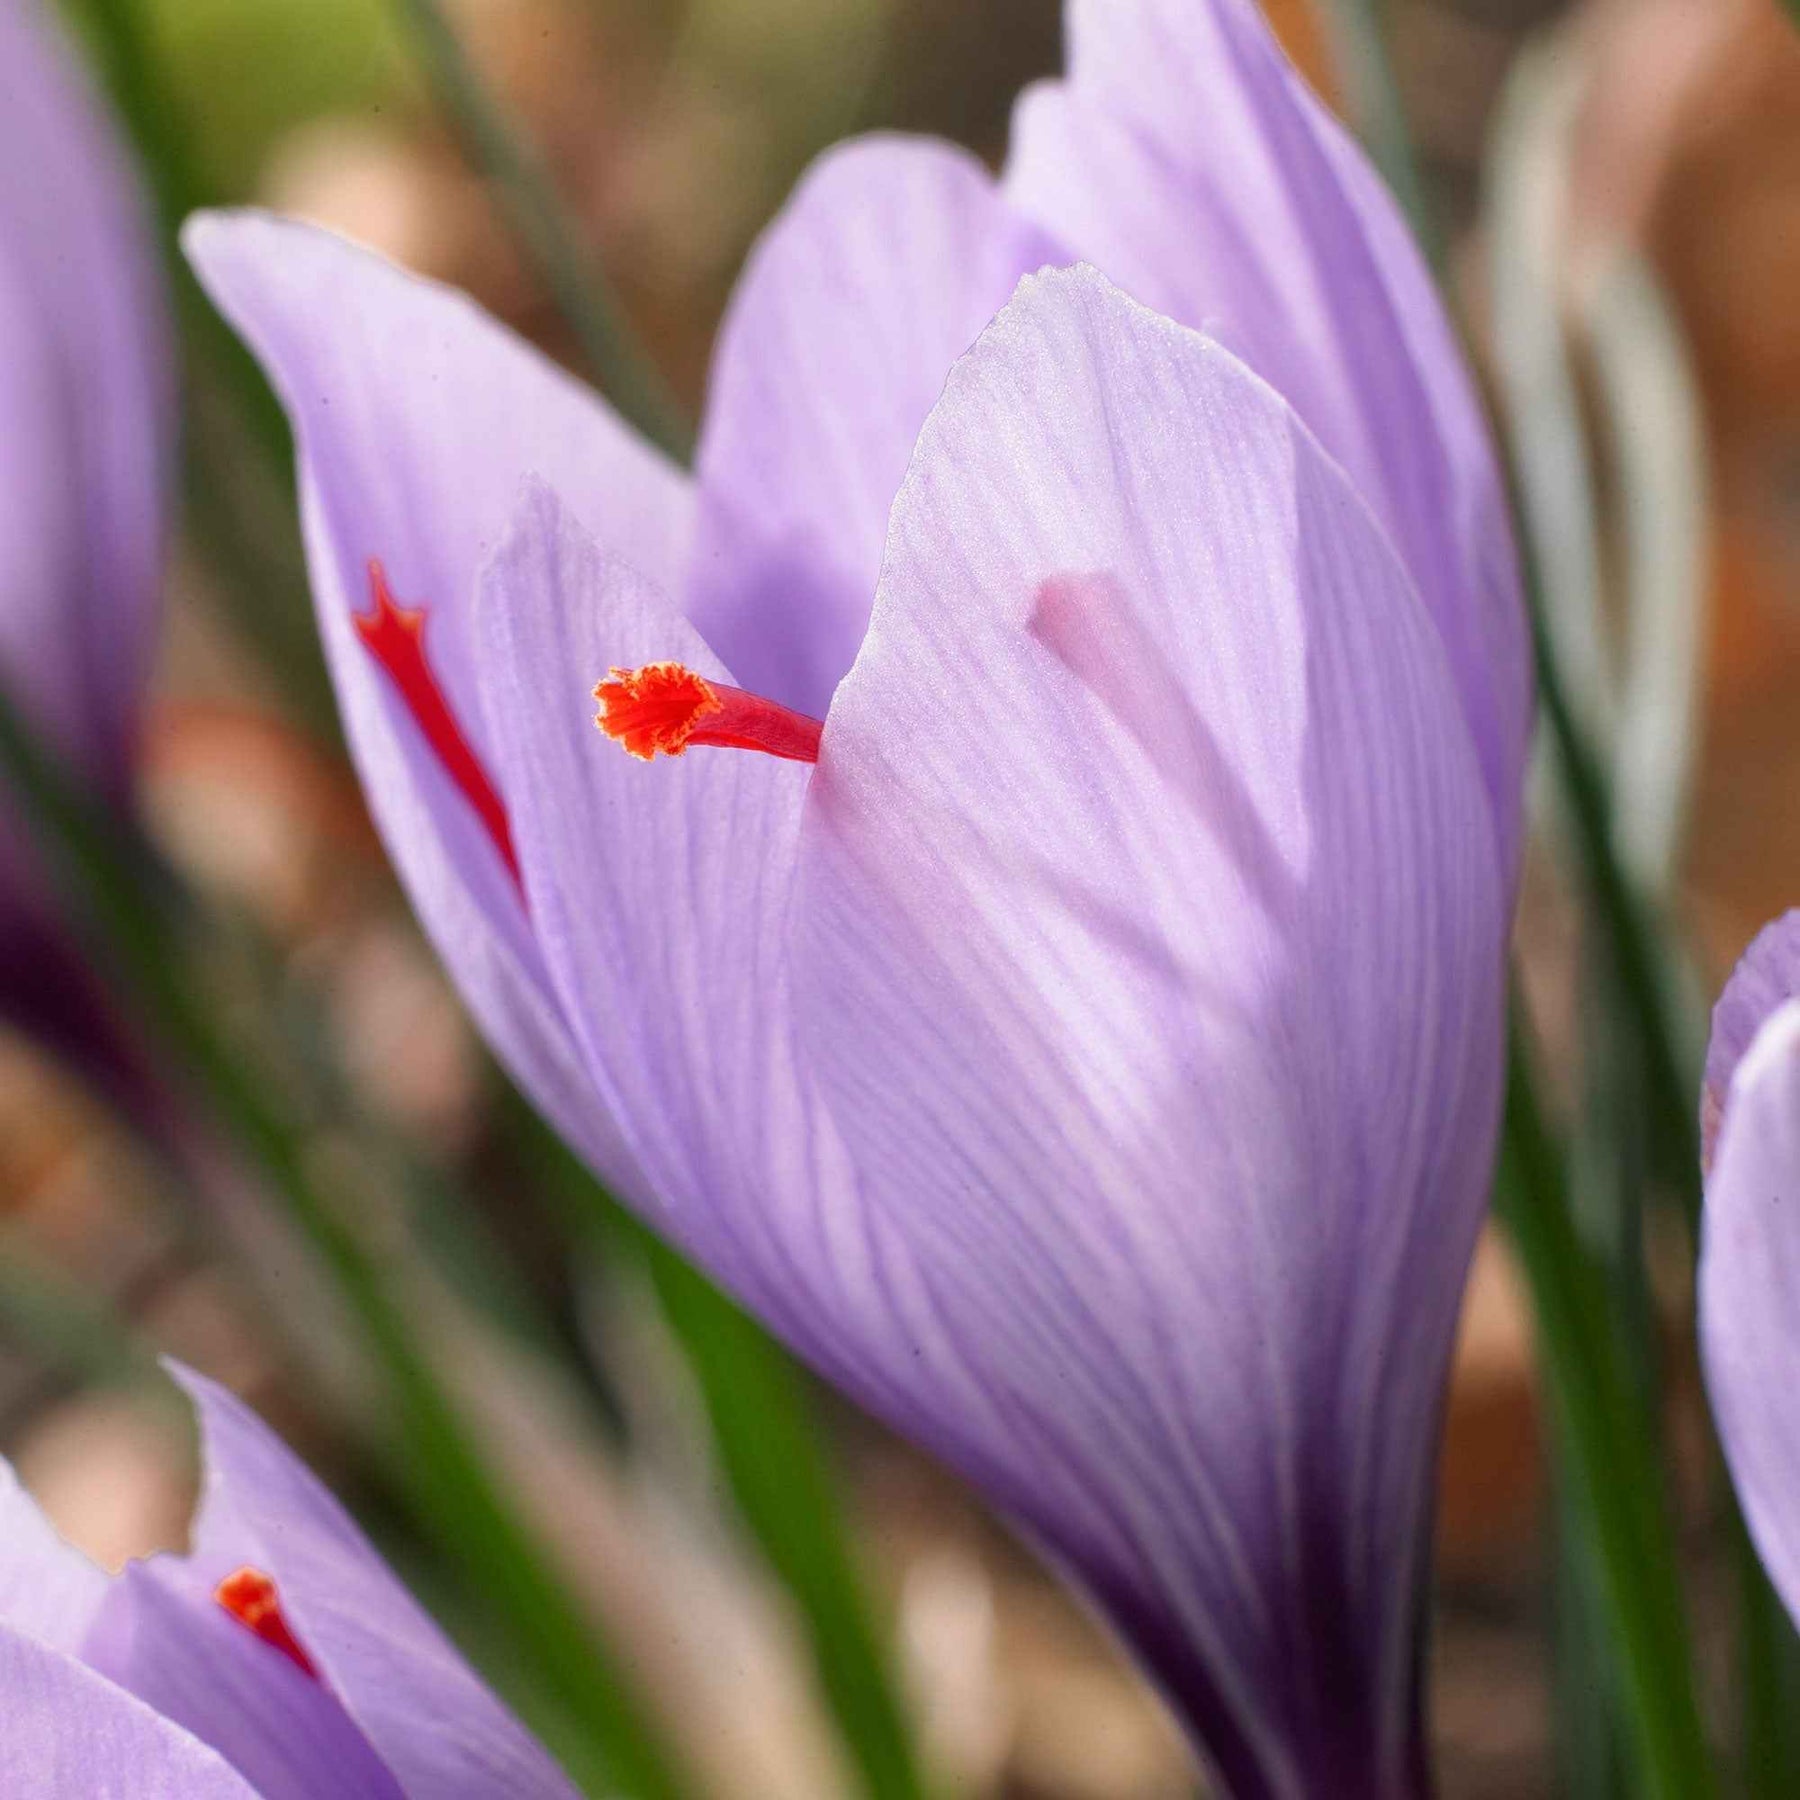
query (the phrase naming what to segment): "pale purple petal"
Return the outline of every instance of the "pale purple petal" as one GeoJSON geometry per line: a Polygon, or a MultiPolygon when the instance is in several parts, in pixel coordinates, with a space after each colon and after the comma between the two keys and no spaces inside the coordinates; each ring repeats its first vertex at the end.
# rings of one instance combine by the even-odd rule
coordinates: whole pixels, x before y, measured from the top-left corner
{"type": "Polygon", "coordinates": [[[1796,1621],[1800,1621],[1800,999],[1781,998],[1734,1064],[1706,1194],[1699,1282],[1700,1332],[1707,1380],[1717,1426],[1748,1527],[1774,1584],[1796,1621]]]}
{"type": "Polygon", "coordinates": [[[646,1173],[650,1214],[849,1391],[972,1476],[1086,1582],[1163,1681],[1240,1795],[1301,1793],[1357,1768],[1371,1793],[1409,1792],[1417,1773],[1415,1594],[1441,1387],[1462,1273],[1482,1206],[1499,1090],[1503,898],[1478,768],[1438,638],[1378,527],[1281,402],[1219,349],[1140,312],[1090,272],[1033,280],[952,378],[900,494],[871,637],[833,707],[817,772],[728,750],[635,764],[593,732],[580,673],[665,657],[726,674],[665,597],[594,547],[553,501],[533,492],[488,576],[483,687],[543,951],[601,1094],[646,1173]],[[789,886],[801,819],[800,898],[789,886]]]}
{"type": "Polygon", "coordinates": [[[261,1800],[404,1800],[405,1793],[328,1689],[299,1669],[283,1652],[261,1641],[208,1596],[171,1577],[173,1558],[129,1566],[114,1585],[81,1650],[84,1663],[211,1747],[251,1783],[261,1800]]]}
{"type": "Polygon", "coordinates": [[[1345,469],[1391,533],[1442,635],[1480,757],[1507,865],[1519,844],[1520,781],[1530,721],[1529,647],[1503,496],[1477,399],[1431,280],[1391,200],[1361,155],[1288,64],[1250,0],[1071,0],[1069,80],[1030,90],[1017,111],[1005,193],[1144,303],[1223,342],[1280,391],[1345,469]]]}
{"type": "Polygon", "coordinates": [[[610,668],[673,658],[706,676],[732,679],[675,606],[640,575],[601,555],[571,513],[544,487],[524,493],[514,531],[490,568],[482,617],[488,718],[508,790],[516,797],[515,826],[534,924],[569,1017],[578,1024],[598,1100],[620,1124],[646,1178],[629,1196],[688,1250],[792,1336],[828,1336],[808,1289],[817,1171],[812,1121],[795,1097],[787,998],[786,905],[807,769],[763,756],[701,749],[648,765],[627,756],[593,727],[591,685],[610,668]]]}
{"type": "Polygon", "coordinates": [[[65,1654],[0,1625],[0,1793],[32,1800],[260,1800],[255,1791],[211,1749],[65,1654]]]}
{"type": "Polygon", "coordinates": [[[122,797],[155,628],[173,428],[173,396],[162,292],[139,193],[113,131],[51,20],[35,0],[0,3],[0,501],[0,677],[78,773],[113,800],[122,797]]]}
{"type": "Polygon", "coordinates": [[[183,1589],[199,1597],[241,1566],[253,1566],[274,1580],[288,1624],[329,1688],[406,1793],[441,1800],[484,1800],[501,1793],[513,1800],[574,1800],[575,1791],[541,1748],[462,1659],[320,1483],[240,1401],[192,1371],[171,1367],[200,1416],[208,1483],[190,1558],[179,1570],[183,1589]]]}
{"type": "Polygon", "coordinates": [[[794,949],[801,1038],[879,1223],[878,1279],[841,1313],[910,1378],[920,1433],[993,1493],[1095,1588],[1197,1729],[1232,1794],[1404,1794],[1418,1786],[1417,1599],[1441,1393],[1463,1272],[1483,1206],[1500,1086],[1504,896],[1476,759],[1438,636],[1376,522],[1284,404],[1222,349],[1138,308],[1087,270],[1034,279],[952,376],[897,501],[870,635],[834,703],[805,817],[794,949]]]}
{"type": "Polygon", "coordinates": [[[105,1573],[59,1537],[6,1463],[0,1461],[0,1625],[65,1651],[76,1650],[107,1591],[105,1573]]]}
{"type": "Polygon", "coordinates": [[[204,216],[189,225],[183,241],[208,291],[261,357],[286,405],[299,441],[303,519],[315,605],[347,732],[378,823],[419,914],[494,1046],[559,1127],[613,1180],[630,1181],[633,1172],[592,1110],[517,892],[495,845],[353,630],[352,615],[370,609],[368,559],[380,558],[401,606],[429,608],[426,651],[464,733],[484,758],[470,619],[479,570],[501,536],[523,474],[538,472],[575,495],[585,521],[665,580],[686,563],[692,501],[685,477],[629,432],[591,393],[461,297],[317,229],[251,214],[204,216]]]}
{"type": "Polygon", "coordinates": [[[1786,1000],[1800,994],[1800,912],[1797,908],[1763,928],[1745,952],[1714,1007],[1701,1102],[1702,1164],[1709,1170],[1716,1154],[1718,1135],[1735,1070],[1765,1020],[1786,1000]]]}
{"type": "MultiPolygon", "coordinates": [[[[987,170],[968,153],[930,139],[878,135],[841,146],[821,157],[751,255],[720,332],[697,463],[699,498],[695,555],[684,609],[741,684],[814,715],[822,715],[866,628],[891,506],[924,419],[942,390],[946,374],[1029,271],[1074,259],[1002,201],[987,170]]],[[[612,547],[635,564],[630,544],[612,547]]]]}

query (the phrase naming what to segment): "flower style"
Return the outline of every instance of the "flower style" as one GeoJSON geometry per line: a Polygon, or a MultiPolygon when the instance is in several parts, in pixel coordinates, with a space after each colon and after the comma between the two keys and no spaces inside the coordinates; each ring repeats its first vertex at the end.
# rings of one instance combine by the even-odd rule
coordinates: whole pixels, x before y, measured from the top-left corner
{"type": "MultiPolygon", "coordinates": [[[[156,620],[173,407],[163,301],[137,192],[108,122],[33,0],[0,0],[0,438],[9,459],[0,491],[0,684],[73,775],[107,804],[123,806],[156,620]]],[[[125,1080],[124,1049],[92,977],[64,933],[10,797],[0,794],[0,1015],[69,1055],[100,1079],[125,1080]]]]}
{"type": "Polygon", "coordinates": [[[199,1375],[171,1367],[199,1413],[208,1483],[188,1556],[153,1556],[110,1578],[61,1541],[0,1462],[0,1791],[39,1800],[428,1800],[575,1800],[575,1790],[542,1749],[463,1661],[322,1485],[240,1401],[199,1375]]]}
{"type": "Polygon", "coordinates": [[[1800,1356],[1800,910],[1766,927],[1746,953],[1715,1008],[1702,1101],[1703,1142],[1708,1167],[1699,1280],[1699,1325],[1706,1376],[1720,1435],[1752,1538],[1790,1613],[1800,1621],[1800,1356]]]}
{"type": "Polygon", "coordinates": [[[1510,550],[1480,422],[1424,274],[1374,179],[1296,81],[1247,5],[1075,5],[1071,79],[1027,97],[1004,183],[947,147],[885,138],[827,156],[754,256],[722,334],[696,476],[687,481],[584,391],[461,300],[316,231],[246,214],[196,222],[189,254],[283,391],[301,446],[303,518],[322,631],[364,784],[417,909],[494,1045],[558,1127],[631,1202],[856,1398],[964,1471],[1094,1595],[1185,1717],[1225,1792],[1386,1797],[1424,1791],[1417,1621],[1436,1426],[1459,1289],[1484,1200],[1501,1080],[1502,966],[1529,692],[1510,550]],[[633,758],[590,729],[593,683],[633,758]]]}

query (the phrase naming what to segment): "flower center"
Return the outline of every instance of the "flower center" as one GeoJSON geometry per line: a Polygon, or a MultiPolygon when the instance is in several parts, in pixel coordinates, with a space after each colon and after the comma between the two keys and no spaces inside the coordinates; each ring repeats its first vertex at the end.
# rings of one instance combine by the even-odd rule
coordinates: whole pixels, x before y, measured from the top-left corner
{"type": "Polygon", "coordinates": [[[780,758],[811,763],[818,761],[822,722],[744,690],[705,679],[677,661],[663,661],[628,670],[614,667],[593,692],[601,707],[594,723],[632,755],[648,762],[658,752],[677,757],[693,746],[715,746],[759,751],[780,758]]]}
{"type": "Polygon", "coordinates": [[[214,1591],[214,1599],[223,1609],[265,1643],[285,1654],[305,1675],[318,1680],[317,1669],[293,1633],[284,1616],[275,1584],[268,1574],[246,1565],[222,1580],[214,1591]]]}
{"type": "Polygon", "coordinates": [[[372,611],[352,616],[359,639],[389,677],[438,761],[477,815],[516,885],[521,882],[505,804],[459,721],[426,656],[424,644],[427,608],[402,608],[394,600],[379,559],[368,562],[372,611]]]}

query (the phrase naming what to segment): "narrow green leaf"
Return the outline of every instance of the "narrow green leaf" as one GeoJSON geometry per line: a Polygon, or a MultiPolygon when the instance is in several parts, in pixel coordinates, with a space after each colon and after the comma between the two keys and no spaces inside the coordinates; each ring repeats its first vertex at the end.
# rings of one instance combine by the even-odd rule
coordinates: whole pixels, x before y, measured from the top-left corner
{"type": "Polygon", "coordinates": [[[1631,1800],[1629,1747],[1620,1726],[1621,1717],[1608,1620],[1591,1553],[1585,1517],[1569,1493],[1567,1481],[1554,1482],[1552,1623],[1554,1736],[1561,1793],[1584,1800],[1631,1800]]]}
{"type": "Polygon", "coordinates": [[[767,1334],[671,1249],[647,1232],[639,1240],[663,1309],[704,1394],[717,1451],[742,1515],[803,1616],[819,1678],[871,1800],[918,1800],[923,1790],[909,1734],[896,1699],[886,1656],[876,1638],[853,1559],[837,1488],[814,1423],[803,1376],[767,1334]]]}
{"type": "Polygon", "coordinates": [[[1579,1238],[1571,1213],[1561,1157],[1539,1109],[1516,1007],[1509,1047],[1507,1102],[1495,1206],[1519,1257],[1529,1289],[1565,1481],[1578,1519],[1589,1538],[1589,1555],[1618,1668],[1622,1707],[1638,1764],[1638,1790],[1656,1800],[1701,1800],[1716,1790],[1694,1689],[1690,1641],[1652,1429],[1616,1334],[1604,1280],[1579,1238]]]}
{"type": "Polygon", "coordinates": [[[432,81],[474,164],[488,175],[514,231],[538,269],[551,296],[578,341],[591,375],[621,413],[680,464],[692,461],[693,435],[655,366],[634,337],[620,305],[530,146],[484,85],[437,0],[393,0],[413,29],[432,81]]]}
{"type": "Polygon", "coordinates": [[[753,1320],[615,1201],[523,1105],[516,1123],[527,1154],[556,1192],[573,1228],[591,1230],[643,1263],[705,1400],[713,1444],[741,1517],[790,1595],[804,1623],[818,1678],[867,1794],[874,1800],[919,1800],[924,1788],[910,1732],[894,1689],[892,1670],[871,1620],[836,1482],[814,1416],[806,1378],[787,1355],[753,1320]]]}

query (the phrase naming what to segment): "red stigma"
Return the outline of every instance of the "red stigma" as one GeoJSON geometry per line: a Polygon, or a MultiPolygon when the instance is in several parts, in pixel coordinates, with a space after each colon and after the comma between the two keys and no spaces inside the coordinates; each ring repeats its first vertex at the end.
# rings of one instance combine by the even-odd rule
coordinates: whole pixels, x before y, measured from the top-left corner
{"type": "Polygon", "coordinates": [[[245,1565],[219,1583],[213,1597],[227,1613],[265,1643],[287,1656],[305,1675],[318,1680],[317,1669],[287,1624],[274,1581],[261,1571],[245,1565]]]}
{"type": "Polygon", "coordinates": [[[481,760],[463,730],[425,655],[426,607],[403,608],[394,601],[380,560],[371,558],[368,564],[372,610],[352,617],[360,641],[388,675],[439,762],[476,813],[516,885],[520,885],[520,872],[513,846],[507,809],[481,760]]]}
{"type": "Polygon", "coordinates": [[[592,693],[602,706],[594,723],[632,755],[649,762],[657,752],[676,757],[695,745],[756,750],[783,759],[817,763],[822,727],[820,721],[743,690],[705,679],[677,661],[663,661],[628,670],[614,667],[592,693]]]}

